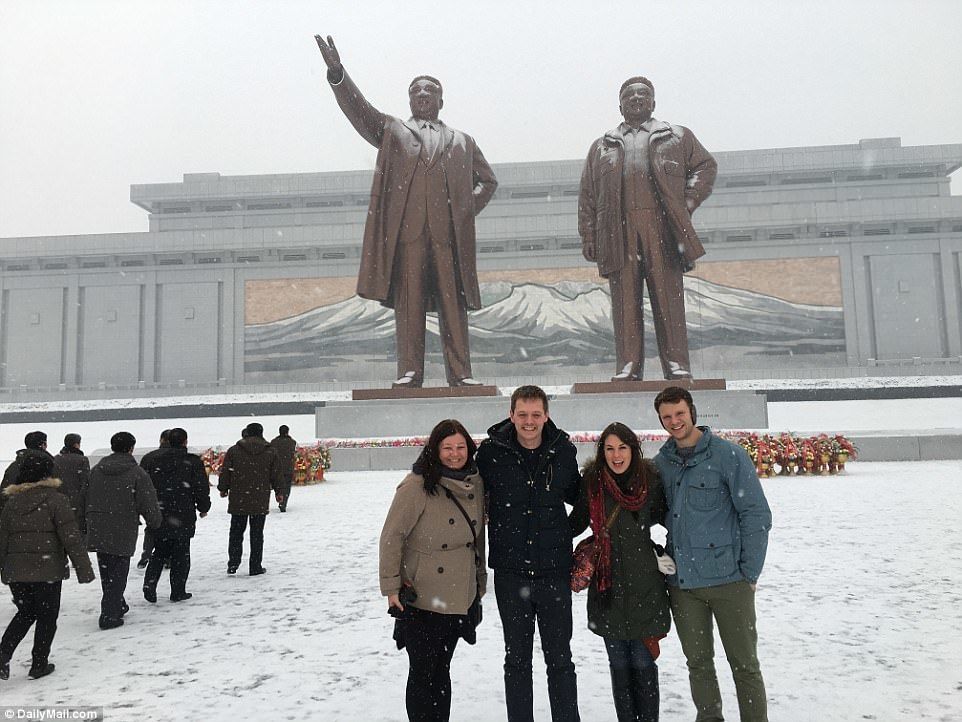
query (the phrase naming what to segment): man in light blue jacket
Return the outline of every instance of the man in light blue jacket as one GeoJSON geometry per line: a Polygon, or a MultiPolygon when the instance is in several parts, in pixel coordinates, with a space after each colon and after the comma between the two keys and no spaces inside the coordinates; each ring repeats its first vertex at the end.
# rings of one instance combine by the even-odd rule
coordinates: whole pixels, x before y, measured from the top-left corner
{"type": "Polygon", "coordinates": [[[713,617],[718,629],[734,679],[742,722],[767,721],[767,699],[757,654],[756,616],[754,602],[756,583],[763,569],[772,515],[751,459],[742,447],[713,435],[708,427],[696,427],[696,409],[690,392],[674,385],[661,391],[653,402],[661,423],[670,436],[654,459],[662,480],[669,509],[666,519],[669,552],[675,561],[678,572],[668,577],[672,612],[681,644],[687,660],[693,701],[697,710],[696,722],[722,721],[722,702],[713,661],[713,617]]]}

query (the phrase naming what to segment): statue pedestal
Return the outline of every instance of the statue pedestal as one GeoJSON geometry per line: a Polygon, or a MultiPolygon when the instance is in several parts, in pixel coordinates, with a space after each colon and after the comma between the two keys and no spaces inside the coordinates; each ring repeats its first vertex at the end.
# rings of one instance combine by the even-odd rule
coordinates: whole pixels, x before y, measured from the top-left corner
{"type": "Polygon", "coordinates": [[[352,399],[356,401],[401,399],[429,399],[475,397],[488,397],[497,396],[497,387],[490,385],[480,386],[432,387],[410,388],[371,389],[357,389],[352,391],[352,399]]]}
{"type": "Polygon", "coordinates": [[[593,393],[614,393],[627,392],[631,393],[652,392],[657,393],[670,386],[677,386],[692,391],[712,391],[725,390],[727,386],[725,379],[717,379],[653,380],[649,381],[639,380],[575,383],[572,388],[572,394],[593,393]]]}
{"type": "MultiPolygon", "coordinates": [[[[474,437],[483,437],[490,426],[509,416],[509,397],[496,395],[448,395],[401,396],[325,403],[315,409],[316,437],[322,439],[377,439],[427,436],[439,420],[457,418],[474,437]]],[[[557,395],[549,398],[549,414],[558,426],[570,432],[599,432],[611,421],[620,421],[637,431],[664,433],[653,407],[656,391],[636,391],[634,384],[630,392],[557,395]]],[[[766,396],[750,391],[721,391],[703,390],[695,394],[699,422],[717,429],[757,430],[768,428],[766,396]]],[[[449,389],[411,389],[404,393],[442,391],[449,389]]]]}

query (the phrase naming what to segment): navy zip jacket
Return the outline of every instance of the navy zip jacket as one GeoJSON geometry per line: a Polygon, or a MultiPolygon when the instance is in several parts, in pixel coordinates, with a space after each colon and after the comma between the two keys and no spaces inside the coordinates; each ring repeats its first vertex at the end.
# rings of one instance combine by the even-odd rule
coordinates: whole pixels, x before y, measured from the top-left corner
{"type": "Polygon", "coordinates": [[[483,478],[488,499],[488,563],[492,569],[538,574],[550,572],[569,574],[572,562],[572,536],[564,503],[573,504],[579,494],[580,476],[576,459],[576,449],[566,434],[549,419],[543,429],[543,449],[535,469],[529,470],[522,452],[516,443],[515,429],[510,419],[506,419],[488,429],[488,438],[482,442],[477,453],[476,462],[483,478]]]}

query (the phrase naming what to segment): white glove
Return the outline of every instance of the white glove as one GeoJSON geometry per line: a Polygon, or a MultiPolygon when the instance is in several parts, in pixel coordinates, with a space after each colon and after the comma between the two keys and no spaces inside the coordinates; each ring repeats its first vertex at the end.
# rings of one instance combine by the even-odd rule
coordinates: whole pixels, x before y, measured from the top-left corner
{"type": "Polygon", "coordinates": [[[666,553],[660,556],[655,552],[658,569],[662,574],[669,575],[675,574],[677,570],[674,560],[666,553]]]}

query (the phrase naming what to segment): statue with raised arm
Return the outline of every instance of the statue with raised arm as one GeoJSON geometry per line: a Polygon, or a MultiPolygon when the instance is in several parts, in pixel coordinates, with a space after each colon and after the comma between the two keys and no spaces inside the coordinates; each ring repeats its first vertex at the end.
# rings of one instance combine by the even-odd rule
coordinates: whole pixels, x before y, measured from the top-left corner
{"type": "Polygon", "coordinates": [[[659,121],[651,116],[656,105],[653,84],[645,77],[633,77],[624,82],[619,93],[620,108],[624,121],[592,144],[585,163],[581,181],[578,216],[585,260],[597,263],[600,275],[609,280],[616,351],[616,372],[611,381],[641,380],[644,362],[643,283],[647,283],[662,369],[666,379],[682,380],[691,378],[684,295],[683,276],[705,252],[692,226],[691,213],[710,195],[717,172],[716,161],[689,129],[659,121]]]}
{"type": "Polygon", "coordinates": [[[365,99],[344,68],[332,37],[314,36],[328,69],[327,77],[338,104],[358,133],[378,150],[360,262],[357,294],[395,310],[397,369],[396,388],[418,388],[423,384],[426,312],[437,310],[447,381],[450,386],[480,386],[471,374],[467,312],[481,307],[476,267],[475,216],[485,207],[497,188],[496,178],[473,138],[437,119],[443,103],[441,82],[430,76],[416,76],[408,88],[411,116],[407,121],[380,112],[365,99]]]}

